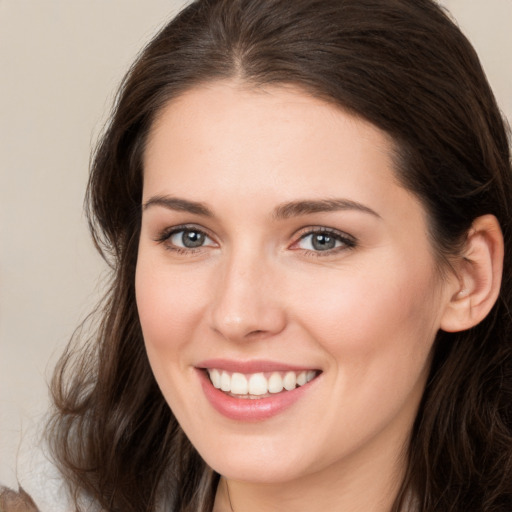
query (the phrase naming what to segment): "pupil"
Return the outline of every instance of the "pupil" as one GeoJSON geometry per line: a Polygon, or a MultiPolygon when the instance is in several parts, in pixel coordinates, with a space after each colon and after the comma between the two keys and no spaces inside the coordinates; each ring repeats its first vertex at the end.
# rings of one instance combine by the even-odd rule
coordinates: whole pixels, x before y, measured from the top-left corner
{"type": "Polygon", "coordinates": [[[199,232],[195,231],[184,231],[182,238],[183,245],[188,248],[192,248],[199,247],[204,244],[205,235],[199,232]]]}
{"type": "Polygon", "coordinates": [[[334,238],[328,235],[321,234],[317,234],[313,236],[312,244],[314,249],[322,251],[323,250],[327,250],[335,248],[335,242],[336,242],[334,238]]]}

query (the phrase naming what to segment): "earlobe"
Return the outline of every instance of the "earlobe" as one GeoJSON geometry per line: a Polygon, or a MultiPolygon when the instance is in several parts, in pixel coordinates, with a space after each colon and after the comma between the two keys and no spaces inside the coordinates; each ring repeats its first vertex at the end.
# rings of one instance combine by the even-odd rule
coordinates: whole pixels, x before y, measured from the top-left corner
{"type": "Polygon", "coordinates": [[[485,318],[492,308],[498,297],[501,284],[503,264],[504,248],[503,237],[499,223],[494,215],[483,215],[474,221],[468,233],[467,239],[456,270],[460,285],[459,289],[452,296],[443,314],[440,329],[450,332],[456,332],[466,330],[476,325],[485,318]]]}

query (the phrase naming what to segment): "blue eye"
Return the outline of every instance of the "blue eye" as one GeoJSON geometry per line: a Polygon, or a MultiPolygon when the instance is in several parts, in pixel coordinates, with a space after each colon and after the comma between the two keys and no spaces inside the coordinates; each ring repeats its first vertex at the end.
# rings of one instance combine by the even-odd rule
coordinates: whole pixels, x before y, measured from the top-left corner
{"type": "Polygon", "coordinates": [[[344,248],[351,248],[355,246],[354,240],[346,235],[345,236],[336,232],[328,230],[320,230],[307,233],[302,236],[296,244],[296,248],[316,252],[326,252],[344,248]]]}
{"type": "Polygon", "coordinates": [[[199,229],[191,227],[189,228],[179,227],[162,234],[162,235],[157,241],[165,243],[169,249],[176,250],[192,250],[207,246],[213,246],[215,245],[214,241],[199,229]]]}
{"type": "Polygon", "coordinates": [[[195,248],[203,246],[207,238],[205,234],[197,230],[189,229],[185,229],[174,233],[169,237],[169,241],[174,245],[178,247],[191,248],[195,248]]]}

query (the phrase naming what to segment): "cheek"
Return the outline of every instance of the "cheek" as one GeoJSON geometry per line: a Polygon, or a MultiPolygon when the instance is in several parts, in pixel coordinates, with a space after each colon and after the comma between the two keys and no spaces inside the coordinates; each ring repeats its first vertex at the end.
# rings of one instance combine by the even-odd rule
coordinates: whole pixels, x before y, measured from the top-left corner
{"type": "Polygon", "coordinates": [[[184,418],[193,417],[193,401],[188,398],[190,391],[186,384],[191,372],[189,351],[191,339],[200,337],[194,334],[204,314],[205,286],[200,285],[205,281],[184,271],[173,271],[160,261],[153,261],[142,252],[139,256],[136,272],[136,301],[147,354],[154,376],[168,404],[177,416],[184,418]]]}
{"type": "Polygon", "coordinates": [[[139,256],[136,273],[136,298],[138,311],[147,350],[152,366],[157,357],[165,355],[167,361],[177,361],[180,356],[184,354],[183,348],[193,335],[195,329],[204,312],[204,307],[206,288],[204,279],[196,274],[192,275],[185,271],[172,271],[160,263],[156,264],[142,252],[139,256]]]}
{"type": "MultiPolygon", "coordinates": [[[[385,273],[367,268],[358,272],[339,274],[339,279],[326,280],[297,312],[302,327],[329,356],[329,362],[325,376],[334,395],[325,398],[332,406],[324,412],[325,423],[344,433],[339,439],[339,446],[350,446],[363,442],[390,423],[401,422],[403,432],[408,429],[414,418],[427,378],[432,344],[437,330],[436,325],[437,311],[431,273],[411,267],[385,265],[385,273]]],[[[310,284],[309,290],[315,290],[310,284]]]]}
{"type": "Polygon", "coordinates": [[[414,324],[421,316],[428,318],[435,316],[435,298],[438,294],[438,287],[433,264],[426,249],[418,251],[420,255],[425,253],[421,259],[417,256],[407,256],[408,252],[413,253],[413,249],[399,251],[390,247],[388,251],[384,251],[380,256],[364,259],[350,271],[339,277],[344,281],[339,283],[336,292],[347,306],[348,312],[355,320],[359,318],[365,327],[376,326],[401,329],[400,327],[414,324]],[[373,322],[366,321],[371,318],[373,322]]]}
{"type": "Polygon", "coordinates": [[[370,380],[385,378],[385,380],[412,378],[423,370],[428,361],[430,351],[439,323],[439,312],[434,273],[430,269],[432,265],[391,259],[382,259],[382,264],[363,265],[348,272],[333,273],[329,279],[324,279],[321,286],[303,282],[309,293],[310,300],[300,306],[297,316],[310,334],[331,356],[347,386],[352,382],[358,382],[363,373],[370,380]]]}

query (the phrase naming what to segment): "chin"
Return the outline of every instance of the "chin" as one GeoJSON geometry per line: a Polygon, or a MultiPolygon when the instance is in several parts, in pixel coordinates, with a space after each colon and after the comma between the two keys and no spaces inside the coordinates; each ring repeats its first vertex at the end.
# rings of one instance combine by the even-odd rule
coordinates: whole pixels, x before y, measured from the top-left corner
{"type": "MultiPolygon", "coordinates": [[[[319,469],[315,464],[314,458],[310,457],[305,449],[305,444],[296,437],[287,443],[281,436],[270,436],[238,435],[231,433],[231,435],[221,435],[217,438],[209,441],[203,439],[197,449],[206,463],[218,473],[229,479],[254,483],[269,484],[284,483],[298,478],[319,469]]],[[[322,457],[318,460],[325,462],[326,457],[322,457]]]]}
{"type": "Polygon", "coordinates": [[[218,473],[231,480],[248,482],[258,484],[283,484],[289,481],[295,480],[302,475],[307,473],[306,468],[302,469],[295,464],[291,464],[290,461],[279,461],[275,455],[274,460],[262,462],[253,460],[214,460],[210,466],[218,473]]]}

